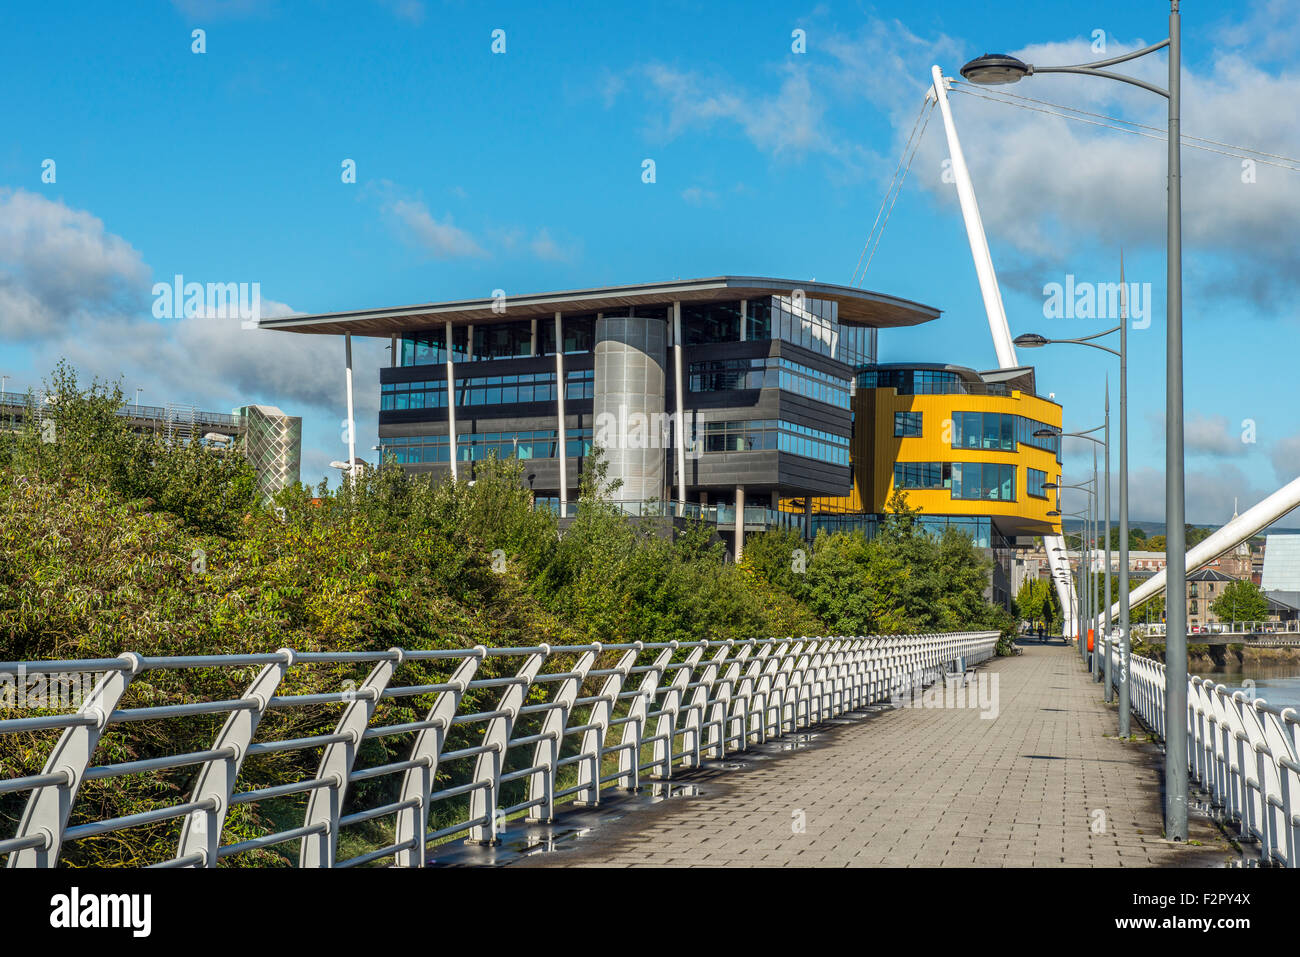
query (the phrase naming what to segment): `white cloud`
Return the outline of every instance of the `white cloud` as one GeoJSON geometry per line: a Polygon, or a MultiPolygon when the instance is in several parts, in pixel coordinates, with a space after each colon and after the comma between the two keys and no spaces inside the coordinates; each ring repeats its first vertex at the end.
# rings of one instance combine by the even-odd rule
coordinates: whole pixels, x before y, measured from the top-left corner
{"type": "Polygon", "coordinates": [[[537,233],[529,245],[531,251],[538,259],[555,262],[571,262],[577,257],[576,245],[563,245],[555,240],[548,229],[543,227],[537,233]]]}
{"type": "Polygon", "coordinates": [[[0,336],[12,340],[37,340],[68,334],[99,313],[139,308],[145,301],[149,273],[138,251],[123,239],[106,231],[102,221],[89,213],[26,191],[0,189],[0,336]]]}
{"type": "Polygon", "coordinates": [[[714,191],[707,190],[697,186],[692,186],[683,190],[681,194],[684,201],[693,206],[716,205],[717,201],[717,195],[714,191]]]}
{"type": "Polygon", "coordinates": [[[1274,446],[1270,454],[1271,460],[1279,483],[1286,484],[1300,477],[1300,433],[1280,439],[1274,446]]]}
{"type": "Polygon", "coordinates": [[[1184,449],[1189,454],[1196,453],[1220,457],[1244,455],[1248,450],[1248,445],[1242,441],[1240,433],[1232,429],[1226,415],[1202,416],[1198,413],[1194,413],[1184,422],[1184,449]]]}
{"type": "MultiPolygon", "coordinates": [[[[177,319],[155,320],[150,309],[151,275],[139,252],[93,215],[31,193],[0,191],[0,334],[8,341],[26,341],[31,366],[50,371],[60,358],[66,358],[85,376],[120,382],[128,395],[143,386],[144,401],[158,405],[191,405],[213,412],[251,403],[272,404],[310,423],[304,439],[307,463],[341,457],[340,421],[346,413],[343,347],[337,337],[303,335],[243,328],[241,319],[199,315],[177,319]]],[[[378,410],[377,368],[388,364],[387,340],[354,339],[355,414],[358,425],[358,454],[371,455],[378,410]]],[[[262,300],[262,317],[282,316],[294,312],[286,303],[262,300]]],[[[310,482],[319,477],[304,464],[303,477],[310,482]]],[[[25,387],[10,377],[9,389],[25,387]]]]}
{"type": "MultiPolygon", "coordinates": [[[[1235,506],[1242,512],[1267,497],[1275,489],[1256,486],[1250,476],[1237,466],[1224,463],[1211,469],[1188,469],[1185,473],[1185,516],[1188,524],[1221,526],[1231,519],[1235,506]]],[[[1165,518],[1165,477],[1162,469],[1143,468],[1131,471],[1129,483],[1131,520],[1163,522],[1165,518]]],[[[1086,499],[1082,492],[1066,490],[1063,494],[1066,511],[1076,511],[1085,505],[1086,499]]],[[[1112,475],[1111,497],[1115,521],[1118,517],[1117,476],[1112,475]]]]}
{"type": "Polygon", "coordinates": [[[443,222],[436,220],[422,201],[395,197],[385,204],[384,211],[394,217],[400,227],[404,238],[426,250],[437,259],[484,257],[488,254],[467,231],[454,226],[449,215],[443,222]]]}

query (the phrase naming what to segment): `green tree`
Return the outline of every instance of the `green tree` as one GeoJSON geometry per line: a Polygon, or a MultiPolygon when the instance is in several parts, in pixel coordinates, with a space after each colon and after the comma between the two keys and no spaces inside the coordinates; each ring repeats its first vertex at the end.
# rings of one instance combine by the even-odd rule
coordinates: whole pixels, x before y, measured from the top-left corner
{"type": "Polygon", "coordinates": [[[1050,633],[1053,622],[1061,618],[1059,598],[1050,580],[1038,578],[1024,580],[1015,600],[1021,616],[1030,623],[1042,622],[1046,631],[1050,633]]]}
{"type": "Polygon", "coordinates": [[[1229,583],[1220,595],[1211,604],[1211,610],[1220,621],[1261,621],[1266,619],[1268,614],[1267,600],[1258,587],[1253,582],[1244,580],[1229,583]]]}

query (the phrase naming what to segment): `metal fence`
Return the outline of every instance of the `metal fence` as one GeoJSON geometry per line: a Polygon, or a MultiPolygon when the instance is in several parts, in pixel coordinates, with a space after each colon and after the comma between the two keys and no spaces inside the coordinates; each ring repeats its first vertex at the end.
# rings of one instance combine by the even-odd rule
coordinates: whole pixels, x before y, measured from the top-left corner
{"type": "Polygon", "coordinates": [[[0,721],[0,801],[27,798],[0,836],[0,853],[11,867],[54,867],[72,845],[134,830],[151,835],[148,856],[127,863],[166,867],[212,867],[239,855],[276,849],[277,857],[257,862],[308,867],[344,867],[378,863],[423,867],[429,846],[454,838],[494,843],[512,814],[547,821],[565,799],[597,806],[604,788],[637,789],[644,778],[661,782],[681,770],[891,697],[925,671],[935,675],[980,663],[994,654],[997,632],[901,636],[830,637],[732,641],[335,653],[280,651],[263,655],[145,657],[132,653],[109,659],[0,663],[0,684],[15,707],[33,675],[46,690],[93,674],[93,687],[71,710],[42,706],[40,714],[0,721]],[[166,742],[176,722],[225,719],[204,749],[115,761],[128,755],[121,729],[130,724],[141,738],[166,742]],[[150,810],[105,818],[85,792],[92,782],[115,783],[129,792],[167,793],[160,777],[170,772],[184,777],[150,810]],[[252,679],[240,697],[153,705],[169,675],[180,687],[250,674],[252,679]],[[291,823],[226,842],[235,809],[262,811],[259,819],[291,823]],[[43,742],[49,754],[40,773],[11,776],[19,755],[43,742]],[[294,693],[313,672],[338,691],[294,693]],[[366,828],[369,840],[347,842],[357,853],[340,860],[340,837],[366,828]],[[277,759],[281,777],[269,777],[264,764],[277,759]],[[358,682],[340,676],[350,670],[365,676],[358,682]]]}
{"type": "MultiPolygon", "coordinates": [[[[1281,708],[1194,675],[1188,681],[1188,769],[1230,821],[1236,821],[1242,839],[1259,842],[1262,860],[1300,868],[1300,718],[1294,708],[1281,708]]],[[[1145,657],[1131,656],[1131,707],[1162,740],[1166,736],[1165,665],[1145,657]]],[[[1118,681],[1121,664],[1117,652],[1112,662],[1112,673],[1118,681]]]]}
{"type": "MultiPolygon", "coordinates": [[[[1240,635],[1266,639],[1278,636],[1285,640],[1288,635],[1292,641],[1300,637],[1300,621],[1291,620],[1281,621],[1226,621],[1188,627],[1188,638],[1194,643],[1197,636],[1232,635],[1240,635]]],[[[1143,625],[1134,624],[1133,629],[1135,637],[1165,637],[1167,627],[1162,622],[1143,625]]]]}

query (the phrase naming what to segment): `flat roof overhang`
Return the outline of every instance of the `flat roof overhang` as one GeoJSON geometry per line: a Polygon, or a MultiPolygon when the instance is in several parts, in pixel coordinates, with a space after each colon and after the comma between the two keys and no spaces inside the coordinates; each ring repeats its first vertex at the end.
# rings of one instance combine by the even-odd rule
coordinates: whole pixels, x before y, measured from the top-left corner
{"type": "Polygon", "coordinates": [[[259,320],[258,328],[301,333],[382,337],[428,329],[449,321],[455,324],[504,322],[553,316],[555,312],[574,314],[610,311],[671,301],[706,302],[756,298],[802,290],[807,298],[837,301],[840,323],[877,328],[913,326],[938,318],[942,311],[914,302],[848,286],[768,278],[723,276],[717,277],[511,296],[504,298],[505,312],[501,314],[499,300],[488,298],[310,315],[299,315],[259,320]]]}

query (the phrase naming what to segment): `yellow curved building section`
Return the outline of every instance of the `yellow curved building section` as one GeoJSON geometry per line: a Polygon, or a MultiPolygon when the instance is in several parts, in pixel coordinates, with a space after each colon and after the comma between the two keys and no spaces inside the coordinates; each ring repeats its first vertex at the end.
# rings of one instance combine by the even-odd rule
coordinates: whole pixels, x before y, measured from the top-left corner
{"type": "MultiPolygon", "coordinates": [[[[904,488],[910,505],[930,516],[990,516],[1003,536],[1059,534],[1061,518],[1047,514],[1056,508],[1057,492],[1037,487],[1043,483],[1060,483],[1061,472],[1056,452],[1024,441],[1035,429],[1045,426],[1061,431],[1063,410],[1053,401],[1012,389],[1006,395],[956,393],[934,394],[901,394],[894,388],[859,388],[853,401],[855,427],[851,450],[854,488],[850,497],[813,499],[813,512],[883,512],[895,486],[896,464],[924,466],[927,474],[952,472],[952,464],[1008,466],[994,473],[1005,478],[1013,475],[1010,488],[1004,483],[988,490],[976,483],[976,495],[954,498],[955,484],[964,491],[971,483],[952,483],[938,488],[904,488]],[[962,413],[994,413],[1028,420],[1017,422],[1009,450],[1002,434],[992,438],[964,427],[974,421],[962,413]],[[897,413],[909,413],[904,432],[916,431],[918,413],[920,435],[896,435],[897,413]]],[[[964,468],[959,474],[973,475],[964,468]]]]}

